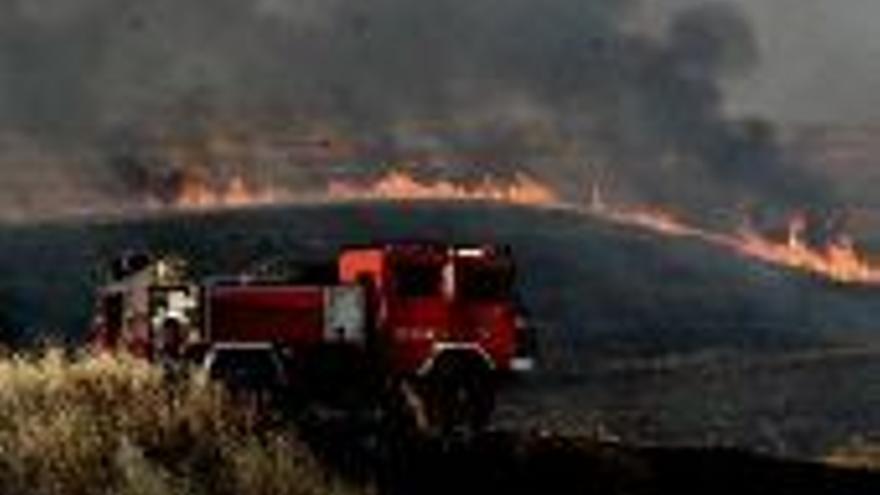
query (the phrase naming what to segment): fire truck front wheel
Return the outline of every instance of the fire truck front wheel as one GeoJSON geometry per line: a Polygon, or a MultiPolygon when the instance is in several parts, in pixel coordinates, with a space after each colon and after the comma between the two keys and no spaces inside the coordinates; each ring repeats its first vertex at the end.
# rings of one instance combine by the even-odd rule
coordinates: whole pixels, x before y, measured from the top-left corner
{"type": "Polygon", "coordinates": [[[427,425],[430,429],[445,435],[458,431],[475,432],[484,428],[488,422],[494,408],[495,388],[490,371],[482,359],[468,354],[458,355],[451,354],[447,356],[440,356],[422,382],[421,393],[427,425]]]}

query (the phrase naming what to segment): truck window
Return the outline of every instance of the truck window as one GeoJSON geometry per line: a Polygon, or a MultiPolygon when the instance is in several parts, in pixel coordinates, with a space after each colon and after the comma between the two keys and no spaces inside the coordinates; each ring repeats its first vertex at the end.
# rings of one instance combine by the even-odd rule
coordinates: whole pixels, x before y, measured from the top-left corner
{"type": "Polygon", "coordinates": [[[395,294],[401,297],[431,297],[440,295],[442,291],[442,265],[434,264],[405,263],[395,266],[393,277],[395,294]]]}
{"type": "Polygon", "coordinates": [[[511,271],[503,267],[472,263],[462,263],[456,269],[456,290],[458,298],[462,300],[493,301],[503,300],[509,298],[512,285],[512,275],[511,271]]]}

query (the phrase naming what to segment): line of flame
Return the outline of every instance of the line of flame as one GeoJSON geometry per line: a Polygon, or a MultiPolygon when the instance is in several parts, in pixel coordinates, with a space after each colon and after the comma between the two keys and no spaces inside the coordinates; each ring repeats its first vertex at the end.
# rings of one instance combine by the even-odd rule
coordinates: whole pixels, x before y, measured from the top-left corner
{"type": "MultiPolygon", "coordinates": [[[[463,184],[447,180],[423,181],[403,171],[392,171],[369,184],[332,180],[323,193],[312,198],[325,201],[378,200],[418,201],[423,200],[474,200],[564,209],[614,223],[650,231],[666,236],[696,238],[763,262],[809,273],[841,283],[880,285],[880,266],[875,265],[857,249],[851,238],[844,235],[824,246],[814,247],[803,240],[807,225],[803,216],[796,216],[790,221],[788,239],[778,240],[748,229],[733,233],[715,232],[684,222],[673,214],[656,207],[610,205],[605,202],[598,186],[594,187],[590,203],[585,207],[564,202],[553,188],[524,174],[516,174],[512,181],[500,182],[487,177],[475,183],[463,184]]],[[[212,190],[199,183],[193,183],[184,188],[175,206],[186,209],[199,209],[263,205],[288,201],[293,196],[276,191],[250,188],[241,178],[233,178],[221,191],[212,190]]]]}
{"type": "Polygon", "coordinates": [[[841,283],[880,285],[880,267],[872,263],[867,256],[859,251],[851,237],[842,235],[822,246],[810,246],[804,239],[807,228],[806,218],[802,215],[795,215],[789,220],[787,240],[782,241],[774,239],[750,229],[744,229],[735,233],[714,232],[685,223],[669,213],[658,209],[609,207],[601,199],[600,191],[596,187],[588,213],[613,222],[650,230],[664,235],[692,237],[730,249],[742,255],[771,264],[811,273],[841,283]]]}
{"type": "Polygon", "coordinates": [[[327,188],[327,196],[332,199],[346,200],[361,199],[420,200],[480,200],[518,204],[539,205],[547,205],[559,203],[559,198],[553,189],[524,174],[518,174],[508,183],[501,183],[486,177],[481,181],[474,184],[461,184],[446,180],[431,182],[420,181],[411,175],[400,171],[392,171],[376,181],[366,185],[361,185],[343,181],[332,181],[327,188]]]}
{"type": "Polygon", "coordinates": [[[173,202],[172,207],[185,210],[198,209],[216,209],[268,205],[278,203],[284,197],[280,192],[270,188],[258,188],[251,186],[241,177],[235,176],[221,187],[211,187],[202,181],[194,180],[188,180],[183,184],[179,193],[173,202]]]}

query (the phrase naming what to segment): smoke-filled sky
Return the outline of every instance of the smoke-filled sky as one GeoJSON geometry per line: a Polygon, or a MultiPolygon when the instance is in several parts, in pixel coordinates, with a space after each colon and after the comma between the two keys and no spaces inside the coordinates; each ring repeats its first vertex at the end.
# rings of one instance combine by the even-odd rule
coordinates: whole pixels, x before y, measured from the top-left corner
{"type": "MultiPolygon", "coordinates": [[[[151,91],[196,91],[199,79],[207,91],[213,85],[272,85],[263,76],[276,75],[275,84],[291,83],[276,76],[285,72],[283,60],[261,58],[268,37],[285,44],[283,31],[318,29],[331,20],[333,6],[341,0],[257,0],[240,4],[253,6],[235,8],[231,2],[144,2],[93,0],[1,0],[0,5],[0,39],[4,69],[0,85],[7,88],[2,101],[5,112],[17,109],[27,115],[26,121],[52,120],[65,111],[97,111],[104,120],[120,116],[107,109],[89,109],[97,91],[108,104],[122,104],[122,110],[138,111],[151,91]],[[246,81],[229,63],[227,50],[256,57],[246,62],[256,71],[246,81]]],[[[783,120],[804,121],[880,121],[880,94],[875,90],[880,81],[880,3],[872,0],[724,0],[742,7],[755,31],[763,62],[733,87],[732,101],[736,106],[783,120]]],[[[715,0],[644,0],[639,7],[664,23],[671,13],[683,8],[719,2],[715,0]]],[[[608,10],[624,10],[611,1],[591,0],[571,4],[605,4],[608,10]]],[[[496,15],[487,4],[487,12],[478,15],[496,15]]],[[[627,0],[619,4],[640,3],[627,0]]]]}
{"type": "MultiPolygon", "coordinates": [[[[731,99],[737,111],[762,113],[779,121],[795,123],[880,123],[880,37],[880,2],[873,0],[728,0],[742,7],[754,29],[762,55],[762,62],[751,75],[732,87],[731,99]]],[[[659,18],[679,8],[708,3],[712,0],[648,0],[645,9],[659,18]]]]}
{"type": "Polygon", "coordinates": [[[873,76],[854,50],[851,58],[836,56],[863,32],[846,21],[869,18],[866,3],[805,1],[591,0],[153,0],[0,0],[0,128],[4,129],[0,174],[6,189],[3,210],[39,211],[164,196],[162,189],[179,183],[180,158],[155,152],[157,135],[175,142],[203,141],[184,156],[209,176],[237,172],[294,184],[304,175],[290,171],[298,163],[222,157],[203,142],[219,129],[262,133],[281,127],[309,134],[321,131],[368,143],[369,160],[394,159],[402,150],[479,157],[483,172],[526,171],[559,187],[568,198],[583,198],[597,177],[628,195],[651,203],[672,204],[686,211],[719,215],[763,205],[786,208],[835,202],[825,185],[789,164],[776,145],[774,125],[761,119],[741,118],[745,109],[774,118],[834,118],[860,99],[856,90],[873,76]],[[858,12],[862,14],[838,19],[847,36],[826,36],[819,21],[838,11],[858,12]],[[804,76],[815,74],[853,76],[853,82],[834,84],[804,76]],[[818,71],[829,57],[837,61],[836,71],[818,71]],[[736,107],[736,119],[724,111],[736,107]]]}

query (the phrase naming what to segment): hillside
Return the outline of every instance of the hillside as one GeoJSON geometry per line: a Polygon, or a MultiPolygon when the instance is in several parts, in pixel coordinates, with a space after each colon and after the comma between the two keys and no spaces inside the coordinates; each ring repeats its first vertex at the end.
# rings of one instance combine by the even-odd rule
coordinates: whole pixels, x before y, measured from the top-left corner
{"type": "Polygon", "coordinates": [[[80,343],[89,315],[97,268],[124,249],[179,252],[195,262],[193,268],[202,274],[235,273],[280,257],[312,261],[324,259],[342,244],[401,239],[429,239],[463,242],[502,242],[512,245],[518,260],[522,294],[536,320],[541,323],[541,373],[505,393],[495,421],[517,429],[545,429],[568,435],[607,433],[628,443],[695,446],[733,446],[785,456],[814,458],[853,440],[880,431],[877,402],[877,337],[875,319],[880,303],[873,289],[837,285],[733,255],[728,250],[693,239],[662,237],[655,233],[607,223],[568,212],[476,203],[365,203],[285,207],[7,228],[0,231],[0,328],[17,330],[4,335],[7,341],[29,342],[43,337],[80,343]]]}
{"type": "Polygon", "coordinates": [[[192,260],[194,269],[203,274],[237,273],[278,258],[324,260],[343,244],[422,239],[458,242],[500,242],[513,246],[518,262],[522,296],[545,331],[545,355],[559,367],[571,366],[569,352],[615,355],[679,353],[710,348],[761,348],[834,342],[874,342],[873,316],[880,304],[871,291],[841,287],[735,256],[722,249],[691,239],[664,238],[649,232],[608,224],[568,212],[476,203],[454,204],[436,202],[413,204],[377,203],[297,206],[74,223],[5,228],[0,231],[0,327],[32,337],[37,335],[76,340],[87,324],[93,290],[99,267],[122,251],[130,249],[180,253],[192,260]]]}

